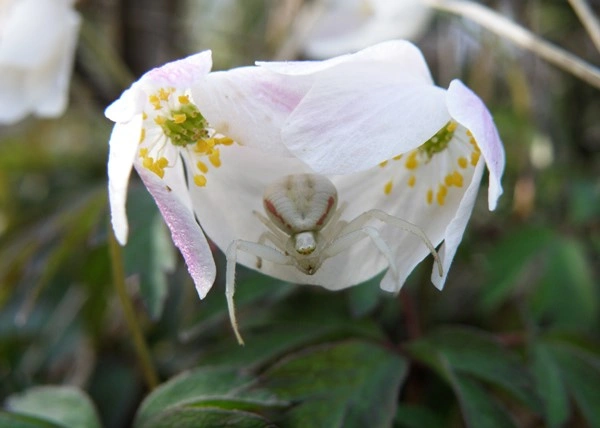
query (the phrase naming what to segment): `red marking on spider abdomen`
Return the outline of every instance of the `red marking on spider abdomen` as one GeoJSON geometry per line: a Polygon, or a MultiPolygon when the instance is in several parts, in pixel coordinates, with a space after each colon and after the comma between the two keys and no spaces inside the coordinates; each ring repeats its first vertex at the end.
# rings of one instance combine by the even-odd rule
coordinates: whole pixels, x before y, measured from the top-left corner
{"type": "Polygon", "coordinates": [[[315,224],[322,227],[329,213],[335,202],[335,200],[331,195],[328,199],[327,203],[327,207],[324,213],[323,214],[315,224]]]}
{"type": "Polygon", "coordinates": [[[280,221],[280,224],[284,226],[288,229],[291,230],[291,225],[286,222],[284,217],[277,211],[277,209],[271,201],[267,199],[263,199],[265,209],[276,218],[280,221]]]}

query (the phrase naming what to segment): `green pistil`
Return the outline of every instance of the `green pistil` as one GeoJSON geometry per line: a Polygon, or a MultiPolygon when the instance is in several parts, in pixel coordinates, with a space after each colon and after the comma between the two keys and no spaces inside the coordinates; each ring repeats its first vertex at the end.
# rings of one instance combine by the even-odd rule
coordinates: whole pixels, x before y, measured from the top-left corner
{"type": "Polygon", "coordinates": [[[208,123],[197,108],[197,107],[191,104],[184,104],[180,109],[171,111],[171,116],[174,119],[167,119],[160,125],[164,133],[171,141],[175,146],[184,146],[195,143],[199,140],[209,136],[207,129],[208,123]],[[185,115],[185,120],[176,120],[181,115],[185,115]]]}
{"type": "Polygon", "coordinates": [[[446,149],[448,145],[454,134],[456,128],[456,124],[454,122],[450,121],[442,128],[432,137],[419,147],[419,151],[425,153],[430,160],[436,153],[441,152],[446,149]]]}

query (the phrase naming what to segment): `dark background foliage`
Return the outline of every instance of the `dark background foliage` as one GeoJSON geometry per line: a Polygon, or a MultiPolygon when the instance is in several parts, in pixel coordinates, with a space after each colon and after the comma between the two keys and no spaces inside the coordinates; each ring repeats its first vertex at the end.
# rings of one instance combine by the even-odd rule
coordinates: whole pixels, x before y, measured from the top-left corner
{"type": "MultiPolygon", "coordinates": [[[[493,113],[508,154],[503,196],[496,212],[488,213],[484,185],[443,293],[429,284],[429,263],[417,268],[397,297],[378,290],[378,278],[343,292],[330,292],[319,288],[285,284],[240,267],[237,298],[239,320],[247,345],[238,347],[227,320],[222,269],[212,292],[201,302],[150,196],[137,180],[132,181],[128,207],[132,226],[130,244],[122,250],[127,289],[161,384],[151,392],[113,282],[109,240],[105,169],[108,139],[112,124],[103,115],[104,108],[147,69],[200,50],[212,48],[216,69],[251,64],[254,60],[280,58],[293,26],[294,11],[303,1],[85,0],[77,4],[84,18],[67,114],[56,120],[28,119],[16,125],[0,128],[0,349],[0,427],[110,426],[371,427],[600,426],[600,347],[599,328],[600,221],[600,91],[465,20],[438,12],[424,37],[418,41],[440,87],[458,76],[482,97],[493,113]]],[[[600,55],[566,1],[497,1],[486,4],[595,65],[600,63],[600,55]]],[[[219,268],[223,266],[223,255],[215,251],[219,268]]]]}

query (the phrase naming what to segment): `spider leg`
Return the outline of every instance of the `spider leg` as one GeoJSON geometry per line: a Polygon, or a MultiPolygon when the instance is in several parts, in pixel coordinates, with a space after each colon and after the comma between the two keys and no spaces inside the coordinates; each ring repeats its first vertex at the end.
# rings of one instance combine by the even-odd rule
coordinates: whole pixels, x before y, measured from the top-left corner
{"type": "Polygon", "coordinates": [[[341,233],[346,234],[362,228],[370,219],[377,219],[389,225],[411,233],[419,237],[428,248],[434,259],[438,267],[438,272],[440,277],[443,277],[443,271],[442,264],[436,251],[435,248],[425,233],[419,226],[397,217],[392,216],[380,210],[373,209],[361,214],[345,226],[341,233]]]}
{"type": "Polygon", "coordinates": [[[262,259],[265,259],[277,264],[286,265],[292,264],[291,259],[287,256],[272,248],[263,244],[241,240],[235,240],[228,247],[226,253],[226,297],[230,321],[239,344],[243,345],[244,342],[239,332],[235,311],[235,307],[233,298],[235,291],[235,281],[237,257],[238,251],[243,251],[249,254],[254,255],[262,259]]]}
{"type": "MultiPolygon", "coordinates": [[[[267,241],[271,241],[278,248],[285,248],[285,242],[282,242],[278,236],[274,234],[270,231],[264,231],[259,237],[257,243],[260,245],[265,245],[267,241]]],[[[256,268],[261,269],[262,267],[262,257],[257,256],[256,268]]]]}
{"type": "Polygon", "coordinates": [[[347,221],[343,220],[340,220],[341,216],[348,205],[345,200],[337,209],[329,220],[329,224],[322,232],[327,239],[327,241],[331,241],[335,240],[335,237],[340,235],[341,230],[347,225],[347,221]]]}
{"type": "MultiPolygon", "coordinates": [[[[269,240],[278,248],[284,248],[287,246],[285,244],[289,237],[280,230],[267,218],[259,212],[253,210],[253,213],[269,230],[262,233],[258,239],[258,243],[263,245],[269,240]]],[[[262,258],[257,256],[257,261],[256,266],[259,270],[262,266],[262,258]]]]}
{"type": "Polygon", "coordinates": [[[331,242],[325,249],[323,253],[324,257],[327,258],[332,257],[342,252],[357,242],[367,237],[369,237],[378,249],[386,258],[393,275],[397,280],[399,276],[397,268],[392,251],[385,241],[381,237],[379,231],[373,227],[369,226],[365,226],[358,229],[343,234],[331,242]]]}

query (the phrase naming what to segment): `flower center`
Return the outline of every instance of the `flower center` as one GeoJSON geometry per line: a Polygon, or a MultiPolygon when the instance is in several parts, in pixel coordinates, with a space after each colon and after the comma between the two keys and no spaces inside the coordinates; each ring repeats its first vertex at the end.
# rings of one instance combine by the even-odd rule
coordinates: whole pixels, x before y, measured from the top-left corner
{"type": "Polygon", "coordinates": [[[193,168],[192,175],[194,183],[200,187],[204,187],[207,182],[206,174],[211,166],[217,168],[221,166],[220,152],[219,145],[227,146],[235,143],[232,139],[216,133],[210,126],[195,104],[192,103],[187,92],[171,88],[161,88],[147,98],[152,107],[143,113],[144,122],[140,142],[139,156],[142,160],[142,165],[163,179],[166,168],[174,166],[180,156],[193,168]]]}
{"type": "Polygon", "coordinates": [[[454,135],[457,125],[455,122],[450,121],[433,136],[417,149],[422,153],[425,153],[430,160],[434,155],[443,151],[446,149],[450,141],[454,135]]]}
{"type": "MultiPolygon", "coordinates": [[[[392,160],[397,161],[404,159],[403,164],[408,172],[408,177],[403,173],[403,182],[410,188],[418,188],[425,192],[425,200],[429,206],[435,204],[444,206],[451,187],[462,188],[465,183],[464,174],[468,168],[477,164],[480,156],[480,150],[471,132],[451,120],[432,137],[416,149],[404,155],[395,156],[392,160]]],[[[391,195],[395,184],[398,180],[391,179],[383,187],[384,194],[391,195]]],[[[388,165],[389,161],[384,161],[379,166],[384,167],[388,165]]]]}

